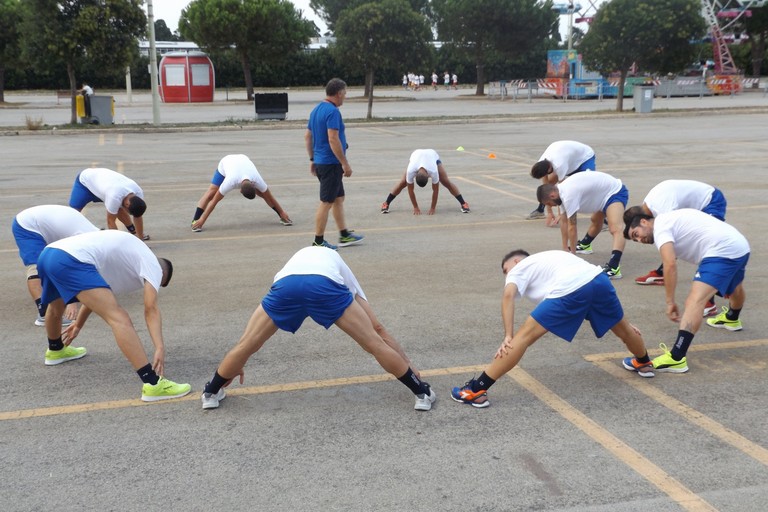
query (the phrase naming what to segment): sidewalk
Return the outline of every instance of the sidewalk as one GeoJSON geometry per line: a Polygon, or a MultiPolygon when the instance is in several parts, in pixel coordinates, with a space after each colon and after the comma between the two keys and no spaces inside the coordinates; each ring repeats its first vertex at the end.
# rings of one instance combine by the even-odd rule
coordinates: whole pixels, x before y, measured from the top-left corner
{"type": "MultiPolygon", "coordinates": [[[[436,120],[463,117],[571,115],[575,114],[616,112],[616,98],[563,101],[546,96],[507,98],[503,101],[496,97],[478,97],[474,95],[475,87],[467,86],[458,90],[428,89],[420,91],[406,91],[399,87],[383,87],[375,89],[372,116],[380,120],[423,118],[436,120]]],[[[218,89],[213,103],[175,104],[160,103],[160,122],[167,125],[224,122],[240,123],[254,121],[256,117],[252,102],[246,101],[244,89],[230,90],[218,89]]],[[[71,120],[68,100],[58,100],[54,91],[17,92],[5,91],[6,104],[0,105],[0,127],[25,129],[27,118],[42,121],[45,125],[54,126],[66,125],[71,120]]],[[[732,96],[653,98],[653,112],[711,109],[768,109],[768,99],[763,92],[750,92],[732,96]]],[[[115,125],[153,124],[151,93],[142,89],[132,93],[129,101],[125,91],[96,91],[97,95],[112,95],[115,100],[115,125]]],[[[269,92],[287,92],[289,101],[288,121],[301,122],[306,121],[312,109],[325,96],[322,88],[312,89],[270,89],[269,92]]],[[[365,119],[367,114],[367,102],[360,87],[351,87],[342,111],[345,120],[365,119]]],[[[624,114],[632,114],[633,98],[624,98],[624,114]]],[[[256,88],[255,93],[268,91],[256,88]]]]}

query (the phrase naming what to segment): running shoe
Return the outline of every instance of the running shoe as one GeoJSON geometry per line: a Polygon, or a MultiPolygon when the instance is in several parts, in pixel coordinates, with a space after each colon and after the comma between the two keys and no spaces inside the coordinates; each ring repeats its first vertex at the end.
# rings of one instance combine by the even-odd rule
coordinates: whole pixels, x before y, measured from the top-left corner
{"type": "Polygon", "coordinates": [[[431,410],[432,405],[436,400],[436,394],[432,388],[427,384],[429,390],[429,394],[420,394],[416,395],[414,409],[420,411],[427,411],[431,410]]]}
{"type": "Polygon", "coordinates": [[[48,349],[45,355],[45,365],[49,365],[49,366],[61,364],[66,362],[83,358],[87,352],[86,348],[82,347],[65,346],[63,349],[55,351],[48,349]]]}
{"type": "Polygon", "coordinates": [[[625,357],[622,362],[625,369],[637,372],[640,377],[647,378],[651,378],[655,376],[653,362],[651,361],[644,363],[639,363],[636,357],[625,357]]]}
{"type": "Polygon", "coordinates": [[[470,213],[471,211],[469,206],[467,202],[464,202],[461,206],[461,212],[464,213],[470,213]]]}
{"type": "Polygon", "coordinates": [[[670,352],[665,344],[661,343],[660,347],[664,352],[663,354],[653,359],[652,362],[654,369],[660,372],[679,373],[684,373],[689,370],[686,357],[684,357],[678,361],[673,359],[670,352]]]}
{"type": "Polygon", "coordinates": [[[282,218],[281,216],[280,221],[280,223],[284,226],[292,226],[293,224],[292,219],[291,221],[288,217],[282,218]]]}
{"type": "Polygon", "coordinates": [[[740,331],[743,327],[740,319],[732,320],[728,319],[727,315],[729,308],[724,306],[722,308],[722,312],[718,315],[716,317],[707,319],[707,324],[712,327],[718,328],[722,328],[726,329],[730,331],[740,331]]]}
{"type": "Polygon", "coordinates": [[[159,381],[154,385],[143,383],[141,400],[147,402],[159,401],[181,397],[187,395],[190,391],[192,387],[188,384],[179,384],[160,376],[159,381]]]}
{"type": "Polygon", "coordinates": [[[657,270],[652,270],[644,276],[639,277],[635,279],[635,283],[641,285],[664,285],[664,277],[657,272],[657,270]]]}
{"type": "Polygon", "coordinates": [[[718,314],[718,308],[714,302],[712,302],[708,301],[705,306],[704,310],[703,311],[703,317],[708,317],[717,316],[718,314]]]}
{"type": "Polygon", "coordinates": [[[603,267],[603,272],[612,280],[616,279],[620,279],[623,277],[621,273],[620,266],[613,268],[606,264],[603,267]]]}
{"type": "Polygon", "coordinates": [[[339,247],[345,247],[355,245],[362,243],[364,236],[355,234],[353,232],[349,232],[348,236],[343,236],[339,238],[339,247]]]}
{"type": "Polygon", "coordinates": [[[226,393],[224,388],[222,387],[216,394],[212,393],[206,393],[204,390],[201,395],[202,405],[202,409],[206,410],[218,408],[221,401],[226,397],[226,393]]]}
{"type": "Polygon", "coordinates": [[[192,221],[191,226],[192,231],[195,232],[201,232],[202,230],[202,228],[200,227],[195,227],[195,221],[192,221]]]}
{"type": "Polygon", "coordinates": [[[325,240],[324,239],[322,243],[313,242],[312,246],[317,247],[324,247],[333,250],[337,250],[337,246],[331,244],[325,240]]]}
{"type": "Polygon", "coordinates": [[[593,249],[591,243],[587,244],[584,244],[580,242],[578,242],[576,246],[576,251],[574,251],[578,254],[593,254],[593,249]]]}
{"type": "Polygon", "coordinates": [[[454,387],[451,394],[452,399],[458,402],[467,404],[477,408],[484,408],[489,406],[490,404],[487,397],[487,390],[481,390],[477,392],[472,392],[471,387],[474,381],[470,381],[461,387],[454,387]]]}
{"type": "Polygon", "coordinates": [[[533,220],[542,219],[546,217],[546,215],[544,211],[540,211],[536,209],[531,212],[525,217],[525,220],[533,220]]]}
{"type": "Polygon", "coordinates": [[[381,204],[381,214],[388,214],[389,212],[389,204],[385,202],[381,204]]]}

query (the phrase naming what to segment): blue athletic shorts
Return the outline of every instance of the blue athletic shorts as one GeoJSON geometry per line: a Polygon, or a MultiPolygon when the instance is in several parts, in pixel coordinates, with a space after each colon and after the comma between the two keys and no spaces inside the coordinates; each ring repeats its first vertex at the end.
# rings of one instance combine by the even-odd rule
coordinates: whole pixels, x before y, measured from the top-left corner
{"type": "Polygon", "coordinates": [[[628,191],[626,187],[622,184],[620,191],[610,197],[607,201],[602,211],[605,213],[607,209],[612,203],[619,202],[626,207],[628,200],[628,191]]]}
{"type": "Polygon", "coordinates": [[[596,170],[596,156],[594,156],[589,159],[581,164],[574,172],[584,171],[588,170],[592,170],[592,171],[596,170]]]}
{"type": "Polygon", "coordinates": [[[531,312],[531,316],[547,330],[569,342],[573,339],[584,320],[588,320],[595,334],[599,338],[618,323],[624,316],[623,309],[607,274],[601,273],[588,283],[577,290],[565,296],[554,299],[545,299],[531,312]]]}
{"type": "Polygon", "coordinates": [[[320,182],[320,202],[333,203],[339,197],[345,196],[343,184],[343,169],[341,164],[316,164],[315,168],[317,177],[320,182]]]}
{"type": "Polygon", "coordinates": [[[722,221],[725,221],[727,202],[723,194],[719,189],[715,188],[709,203],[702,211],[722,221]]]}
{"type": "Polygon", "coordinates": [[[223,182],[225,178],[225,176],[220,173],[217,168],[214,173],[211,183],[219,188],[223,182]]]}
{"type": "Polygon", "coordinates": [[[81,211],[89,202],[104,202],[96,196],[87,188],[79,180],[80,173],[79,172],[75,179],[69,202],[69,206],[79,211],[81,211]]]}
{"type": "Polygon", "coordinates": [[[327,329],[337,321],[353,301],[353,295],[348,288],[324,276],[316,275],[291,275],[283,278],[274,283],[267,294],[262,300],[261,306],[279,329],[294,333],[299,329],[305,319],[309,316],[317,323],[327,329]]]}
{"type": "Polygon", "coordinates": [[[702,282],[712,286],[717,289],[719,295],[724,297],[732,294],[735,289],[744,279],[746,266],[749,259],[750,253],[739,258],[733,259],[714,257],[704,258],[700,263],[693,280],[702,282]]]}
{"type": "Polygon", "coordinates": [[[20,226],[14,217],[12,225],[12,232],[19,250],[20,256],[25,266],[36,264],[41,253],[47,244],[40,234],[27,230],[20,226]]]}
{"type": "Polygon", "coordinates": [[[48,247],[41,252],[37,263],[39,276],[41,280],[42,292],[41,304],[49,304],[57,299],[62,298],[68,304],[77,301],[76,295],[82,291],[97,288],[111,288],[98,272],[94,265],[81,262],[62,250],[48,247]]]}

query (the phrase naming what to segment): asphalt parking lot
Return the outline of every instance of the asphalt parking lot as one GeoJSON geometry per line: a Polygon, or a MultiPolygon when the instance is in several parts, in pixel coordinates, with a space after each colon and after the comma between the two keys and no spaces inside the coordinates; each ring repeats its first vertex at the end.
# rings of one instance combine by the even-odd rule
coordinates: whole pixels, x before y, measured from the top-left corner
{"type": "MultiPolygon", "coordinates": [[[[56,367],[44,367],[45,333],[33,324],[34,312],[10,229],[0,234],[1,343],[7,354],[0,362],[0,502],[4,510],[229,510],[612,511],[761,511],[768,500],[768,431],[765,427],[768,380],[766,215],[768,110],[729,110],[725,107],[644,115],[563,114],[555,111],[537,117],[389,123],[348,123],[349,158],[355,173],[345,181],[347,220],[366,243],[339,251],[356,274],[374,310],[439,395],[431,412],[414,412],[412,395],[335,327],[328,331],[308,321],[296,335],[280,332],[247,364],[245,385],[234,385],[219,410],[202,412],[198,394],[226,351],[235,343],[276,272],[294,252],[312,242],[318,183],[309,173],[301,126],[275,123],[247,130],[172,131],[95,130],[74,134],[21,132],[0,137],[0,217],[7,227],[18,211],[37,204],[66,204],[75,174],[86,166],[103,166],[123,172],[143,186],[148,206],[144,224],[152,251],[175,262],[174,281],[159,294],[167,349],[167,377],[194,386],[188,398],[147,405],[139,401],[140,382],[119,351],[105,322],[92,317],[74,344],[88,348],[88,357],[56,367]],[[550,141],[575,138],[595,148],[598,168],[623,180],[635,205],[655,183],[669,178],[698,179],[722,189],[728,201],[728,220],[748,238],[753,251],[747,271],[743,330],[735,333],[702,326],[689,353],[690,373],[643,379],[621,368],[624,345],[610,334],[598,340],[585,325],[571,344],[548,334],[530,349],[520,365],[488,391],[492,406],[482,411],[452,402],[448,392],[482,370],[502,341],[500,258],[512,248],[534,252],[559,247],[559,231],[523,218],[537,203],[530,168],[550,141]],[[285,228],[263,202],[232,195],[219,204],[201,234],[190,231],[190,219],[220,157],[232,153],[247,153],[295,224],[285,228]],[[464,215],[444,188],[435,215],[413,217],[406,192],[393,201],[390,215],[380,215],[379,206],[404,171],[411,150],[434,147],[473,211],[464,215]]],[[[678,328],[664,316],[663,289],[635,285],[632,279],[659,265],[655,248],[628,242],[622,261],[624,279],[614,282],[628,318],[641,329],[649,349],[672,343],[678,328]]],[[[119,298],[150,351],[140,294],[119,298]]],[[[603,232],[586,260],[602,265],[610,254],[610,238],[603,232]]],[[[682,262],[677,299],[682,305],[694,267],[682,262]]],[[[106,224],[102,205],[90,205],[84,212],[98,227],[106,224]]],[[[518,302],[517,326],[533,305],[518,302]]],[[[471,116],[479,103],[469,100],[461,107],[471,116]]],[[[422,207],[430,201],[427,190],[416,191],[422,207]]],[[[585,216],[579,222],[580,236],[588,225],[585,216]]],[[[413,102],[396,107],[407,113],[413,102]]]]}

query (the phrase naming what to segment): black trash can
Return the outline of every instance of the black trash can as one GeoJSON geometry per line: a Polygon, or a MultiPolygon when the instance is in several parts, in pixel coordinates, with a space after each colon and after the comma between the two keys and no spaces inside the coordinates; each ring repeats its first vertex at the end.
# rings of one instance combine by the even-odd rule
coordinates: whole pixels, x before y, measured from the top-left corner
{"type": "Polygon", "coordinates": [[[259,120],[267,119],[278,120],[285,120],[288,109],[288,97],[287,93],[259,93],[254,95],[254,99],[255,111],[259,120]]]}

